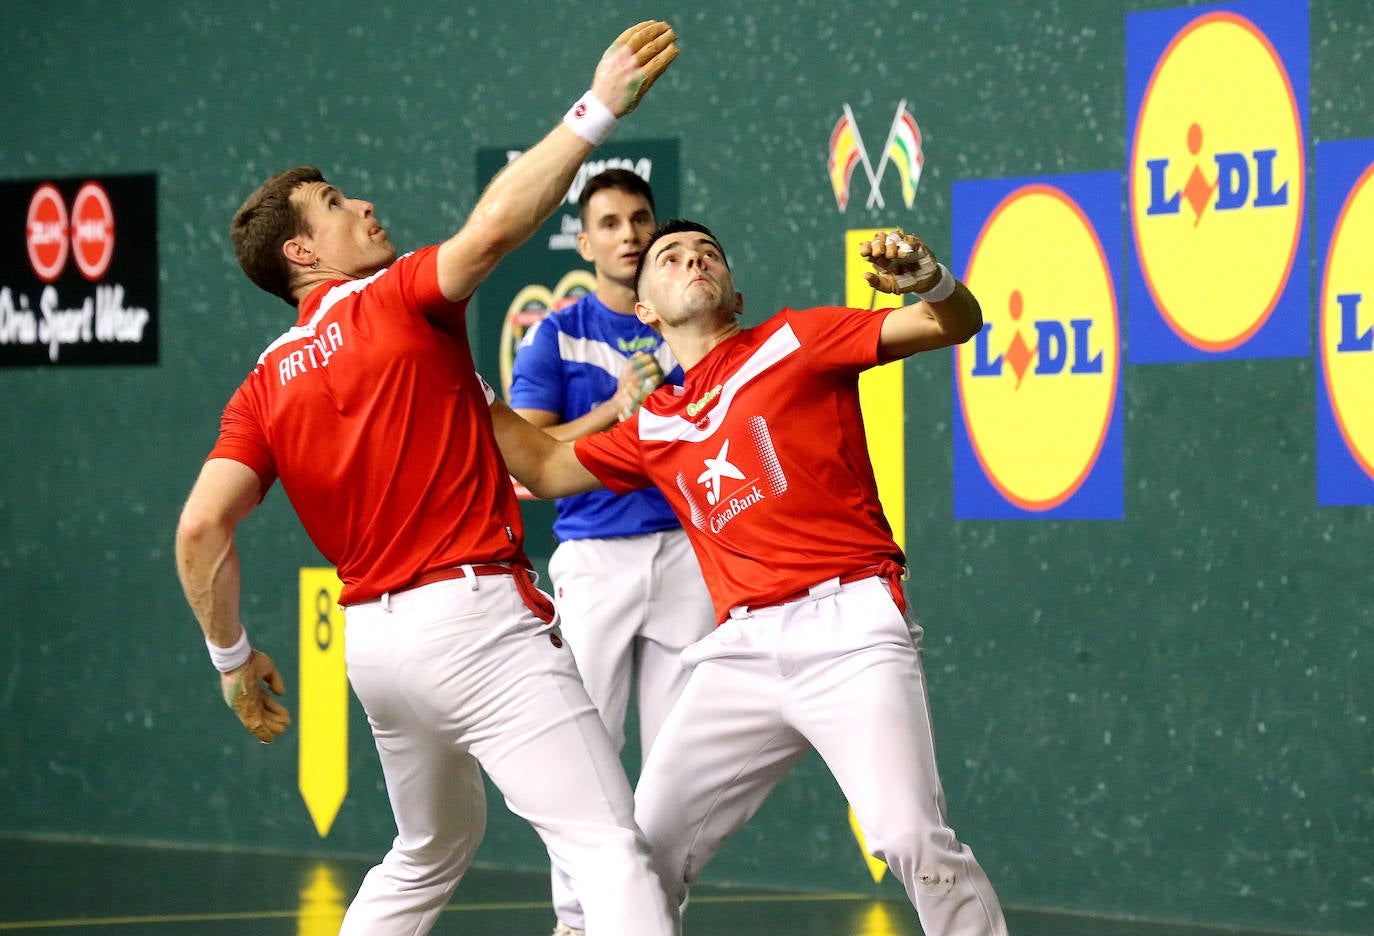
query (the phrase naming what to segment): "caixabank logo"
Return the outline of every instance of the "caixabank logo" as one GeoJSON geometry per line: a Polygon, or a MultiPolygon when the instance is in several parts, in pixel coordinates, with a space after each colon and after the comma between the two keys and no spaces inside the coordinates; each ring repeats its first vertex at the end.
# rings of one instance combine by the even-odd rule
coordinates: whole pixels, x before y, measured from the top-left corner
{"type": "Polygon", "coordinates": [[[960,519],[1117,519],[1123,516],[1122,445],[1120,394],[1121,351],[1119,297],[1121,174],[1112,172],[1032,179],[963,181],[953,185],[953,255],[968,258],[962,278],[981,303],[985,325],[974,339],[956,348],[954,374],[954,513],[960,519]]]}
{"type": "Polygon", "coordinates": [[[1320,371],[1317,383],[1317,451],[1318,503],[1326,505],[1374,505],[1374,264],[1369,260],[1374,253],[1374,139],[1322,143],[1317,145],[1318,241],[1322,262],[1318,296],[1318,335],[1320,371]]]}
{"type": "Polygon", "coordinates": [[[1135,13],[1127,16],[1128,197],[1134,252],[1129,276],[1130,354],[1133,363],[1308,355],[1310,348],[1305,208],[1308,39],[1307,4],[1278,0],[1135,13]]]}

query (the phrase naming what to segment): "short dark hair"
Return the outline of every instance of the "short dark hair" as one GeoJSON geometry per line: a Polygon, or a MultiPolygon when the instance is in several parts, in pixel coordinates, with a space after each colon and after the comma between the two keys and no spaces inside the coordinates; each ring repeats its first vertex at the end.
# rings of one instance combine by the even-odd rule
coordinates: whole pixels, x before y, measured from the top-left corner
{"type": "MultiPolygon", "coordinates": [[[[676,218],[665,222],[656,229],[639,257],[634,276],[633,285],[637,295],[641,276],[654,243],[663,237],[682,232],[694,232],[701,233],[711,238],[719,247],[721,242],[711,230],[701,223],[686,219],[676,218]]],[[[728,270],[729,265],[722,245],[721,258],[728,270]]]]}
{"type": "Polygon", "coordinates": [[[293,236],[310,233],[309,224],[299,206],[290,199],[292,194],[301,184],[326,181],[319,169],[312,166],[299,166],[275,174],[260,185],[247,199],[234,215],[229,229],[237,261],[250,280],[264,290],[281,298],[294,307],[296,302],[292,294],[292,267],[283,254],[282,247],[293,236]]]}
{"type": "Polygon", "coordinates": [[[598,192],[609,189],[618,190],[643,197],[653,212],[655,207],[652,191],[648,183],[640,176],[629,170],[612,167],[586,180],[578,198],[578,207],[579,217],[584,227],[588,224],[587,211],[591,197],[598,192]]]}

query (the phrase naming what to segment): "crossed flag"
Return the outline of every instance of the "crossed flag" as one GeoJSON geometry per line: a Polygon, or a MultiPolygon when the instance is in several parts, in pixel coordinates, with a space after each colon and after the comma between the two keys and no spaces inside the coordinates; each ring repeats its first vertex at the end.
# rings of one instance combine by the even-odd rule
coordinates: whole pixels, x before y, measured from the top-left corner
{"type": "Polygon", "coordinates": [[[844,104],[844,113],[837,123],[830,137],[828,170],[839,209],[845,212],[849,199],[850,181],[855,165],[862,164],[872,187],[866,206],[882,209],[885,205],[880,189],[880,183],[889,161],[895,165],[900,176],[902,196],[907,208],[912,208],[924,161],[920,129],[907,109],[907,102],[903,98],[898,105],[876,171],[872,166],[849,105],[844,104]]]}

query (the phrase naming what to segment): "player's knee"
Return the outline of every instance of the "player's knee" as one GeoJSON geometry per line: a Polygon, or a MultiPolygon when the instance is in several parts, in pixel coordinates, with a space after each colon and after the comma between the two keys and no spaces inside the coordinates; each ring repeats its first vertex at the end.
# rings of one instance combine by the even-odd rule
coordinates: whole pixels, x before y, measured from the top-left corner
{"type": "Polygon", "coordinates": [[[937,897],[950,893],[956,885],[957,868],[961,866],[959,858],[960,846],[948,828],[925,829],[910,828],[903,830],[893,830],[868,842],[873,855],[886,863],[896,876],[902,880],[912,892],[912,896],[937,897]]]}
{"type": "Polygon", "coordinates": [[[604,827],[567,844],[572,845],[560,859],[570,873],[589,873],[593,871],[603,876],[618,877],[632,876],[641,873],[650,866],[650,857],[648,844],[641,835],[631,829],[616,827],[604,827]]]}
{"type": "Polygon", "coordinates": [[[913,870],[938,865],[946,850],[938,832],[933,835],[930,829],[910,828],[885,829],[880,833],[867,836],[866,841],[873,856],[885,862],[897,873],[901,869],[913,870]]]}
{"type": "Polygon", "coordinates": [[[464,849],[431,842],[423,845],[408,847],[399,843],[394,846],[384,861],[388,876],[395,880],[405,881],[417,885],[427,885],[437,883],[456,882],[466,867],[471,855],[464,849]]]}

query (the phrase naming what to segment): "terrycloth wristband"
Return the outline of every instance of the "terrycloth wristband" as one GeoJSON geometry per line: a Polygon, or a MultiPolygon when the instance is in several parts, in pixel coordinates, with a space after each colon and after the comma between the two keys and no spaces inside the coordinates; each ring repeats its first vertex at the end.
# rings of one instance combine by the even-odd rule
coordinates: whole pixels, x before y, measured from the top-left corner
{"type": "Polygon", "coordinates": [[[564,116],[564,121],[574,133],[594,146],[603,143],[614,129],[618,121],[614,113],[589,90],[576,102],[564,116]]]}
{"type": "Polygon", "coordinates": [[[221,673],[228,673],[246,664],[253,653],[245,631],[241,630],[240,637],[232,647],[222,648],[212,643],[206,638],[206,645],[213,664],[221,673]]]}
{"type": "Polygon", "coordinates": [[[917,298],[929,302],[937,302],[948,298],[956,289],[956,279],[944,265],[937,262],[942,274],[941,278],[934,288],[926,292],[916,292],[917,298]]]}

